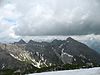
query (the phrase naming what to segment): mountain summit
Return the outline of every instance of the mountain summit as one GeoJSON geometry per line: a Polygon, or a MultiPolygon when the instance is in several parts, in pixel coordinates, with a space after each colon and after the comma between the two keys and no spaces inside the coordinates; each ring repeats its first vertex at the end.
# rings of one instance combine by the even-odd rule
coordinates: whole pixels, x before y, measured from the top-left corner
{"type": "Polygon", "coordinates": [[[22,39],[21,38],[18,42],[14,42],[14,44],[26,44],[26,42],[22,39]]]}

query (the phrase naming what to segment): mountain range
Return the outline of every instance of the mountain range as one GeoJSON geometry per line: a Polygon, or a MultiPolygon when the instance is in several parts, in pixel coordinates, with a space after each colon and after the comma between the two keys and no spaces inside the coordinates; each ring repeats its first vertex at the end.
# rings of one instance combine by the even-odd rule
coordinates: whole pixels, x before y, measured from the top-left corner
{"type": "Polygon", "coordinates": [[[58,40],[56,39],[51,42],[38,42],[31,40],[27,43],[23,40],[21,39],[20,41],[12,43],[13,44],[2,44],[1,42],[0,47],[0,67],[1,71],[3,69],[11,69],[20,70],[22,71],[27,70],[31,68],[40,68],[52,66],[58,65],[73,64],[87,64],[93,66],[94,64],[99,65],[100,65],[100,54],[94,50],[90,48],[86,45],[70,37],[69,37],[65,40],[58,40]]]}

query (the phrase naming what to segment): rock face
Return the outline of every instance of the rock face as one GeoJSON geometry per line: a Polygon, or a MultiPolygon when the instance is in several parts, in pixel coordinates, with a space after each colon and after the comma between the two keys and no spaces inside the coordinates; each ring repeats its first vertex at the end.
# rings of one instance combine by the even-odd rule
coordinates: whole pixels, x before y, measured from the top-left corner
{"type": "Polygon", "coordinates": [[[28,67],[28,64],[26,64],[14,58],[10,55],[10,53],[5,50],[4,51],[1,47],[0,50],[0,69],[16,69],[14,70],[18,69],[22,69],[28,67]]]}
{"type": "Polygon", "coordinates": [[[84,44],[79,42],[75,40],[70,37],[68,38],[67,39],[62,41],[63,40],[55,40],[52,42],[53,46],[53,47],[56,51],[58,53],[61,55],[62,52],[61,52],[63,49],[63,52],[73,56],[74,59],[73,62],[80,63],[81,62],[82,63],[86,63],[90,62],[94,63],[92,62],[97,63],[99,64],[100,60],[97,60],[100,58],[100,54],[95,51],[84,44]],[[79,60],[80,59],[82,60],[79,60]]]}
{"type": "Polygon", "coordinates": [[[71,64],[73,61],[73,56],[68,54],[69,53],[63,52],[62,51],[61,58],[62,62],[65,64],[71,64]]]}
{"type": "Polygon", "coordinates": [[[99,64],[100,62],[100,54],[95,51],[84,44],[79,42],[75,40],[70,37],[65,40],[56,40],[56,39],[51,42],[36,42],[32,40],[30,40],[27,44],[25,41],[21,40],[20,41],[13,44],[0,44],[0,69],[5,68],[3,67],[12,68],[19,68],[26,67],[25,65],[31,64],[32,65],[38,68],[52,66],[50,65],[55,65],[72,64],[76,63],[79,64],[81,63],[86,64],[90,63],[95,64],[99,64]],[[6,61],[7,59],[7,63],[6,61]]]}
{"type": "Polygon", "coordinates": [[[99,63],[100,61],[100,60],[97,60],[100,58],[100,54],[98,53],[94,50],[90,48],[86,45],[75,40],[71,38],[68,38],[66,41],[68,42],[64,43],[66,44],[62,46],[65,48],[65,52],[66,52],[74,56],[78,56],[82,58],[83,60],[83,58],[91,62],[99,63]]]}

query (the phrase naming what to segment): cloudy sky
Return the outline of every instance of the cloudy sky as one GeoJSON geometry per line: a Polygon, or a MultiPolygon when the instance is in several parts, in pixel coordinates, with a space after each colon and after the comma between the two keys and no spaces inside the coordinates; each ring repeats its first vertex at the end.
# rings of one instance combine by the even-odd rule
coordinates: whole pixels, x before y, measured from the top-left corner
{"type": "Polygon", "coordinates": [[[100,0],[0,0],[0,42],[17,40],[21,38],[28,40],[26,39],[36,39],[40,37],[43,39],[45,38],[44,35],[47,38],[50,38],[47,36],[52,36],[52,38],[57,38],[54,36],[58,36],[58,38],[61,36],[71,36],[79,40],[80,39],[95,38],[100,40],[100,0]]]}

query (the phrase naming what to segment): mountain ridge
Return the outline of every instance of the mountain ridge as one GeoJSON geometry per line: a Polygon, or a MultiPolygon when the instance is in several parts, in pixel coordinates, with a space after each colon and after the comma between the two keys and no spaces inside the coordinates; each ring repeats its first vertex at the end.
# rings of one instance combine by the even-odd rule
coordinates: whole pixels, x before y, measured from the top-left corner
{"type": "MultiPolygon", "coordinates": [[[[23,40],[22,39],[18,42],[17,42],[10,44],[0,44],[0,51],[4,56],[3,58],[2,55],[1,55],[0,59],[4,58],[9,57],[8,59],[11,59],[11,63],[15,62],[15,60],[19,62],[19,64],[18,64],[16,64],[15,68],[18,67],[20,69],[19,65],[20,63],[21,65],[24,61],[24,65],[28,65],[23,67],[26,68],[29,64],[29,67],[35,66],[33,67],[38,68],[47,67],[57,65],[75,64],[83,64],[87,65],[87,64],[91,66],[96,65],[100,65],[99,63],[100,63],[99,57],[100,59],[100,54],[98,53],[94,50],[90,48],[86,45],[70,37],[69,37],[65,40],[58,40],[56,39],[51,42],[36,42],[32,40],[31,40],[27,43],[23,40]],[[6,55],[5,56],[5,51],[8,54],[6,55]],[[2,52],[3,50],[3,54],[2,52]]],[[[6,59],[0,66],[2,66],[5,62],[7,65],[6,59]]],[[[11,65],[9,66],[13,67],[13,64],[9,64],[8,66],[11,65]]],[[[2,60],[0,60],[0,62],[2,62],[2,60]]],[[[1,68],[2,70],[2,67],[1,68]]]]}

